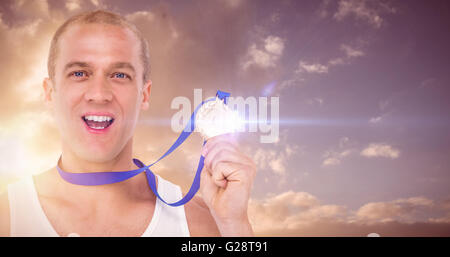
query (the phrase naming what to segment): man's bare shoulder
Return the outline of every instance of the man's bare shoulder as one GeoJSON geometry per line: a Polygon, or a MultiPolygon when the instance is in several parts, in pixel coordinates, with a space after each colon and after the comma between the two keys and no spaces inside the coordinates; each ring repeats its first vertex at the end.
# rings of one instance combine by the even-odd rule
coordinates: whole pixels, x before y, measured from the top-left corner
{"type": "Polygon", "coordinates": [[[7,191],[0,193],[0,237],[5,237],[10,236],[10,218],[9,203],[8,198],[7,191]]]}
{"type": "Polygon", "coordinates": [[[206,237],[221,236],[218,228],[214,219],[211,214],[209,209],[202,198],[198,196],[196,196],[185,205],[185,210],[189,229],[191,236],[204,236],[206,237]]]}

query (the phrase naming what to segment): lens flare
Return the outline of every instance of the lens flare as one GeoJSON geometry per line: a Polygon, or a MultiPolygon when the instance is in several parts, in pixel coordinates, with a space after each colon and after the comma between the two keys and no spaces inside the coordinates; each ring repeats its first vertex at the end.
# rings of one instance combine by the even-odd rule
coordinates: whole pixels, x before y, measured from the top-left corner
{"type": "Polygon", "coordinates": [[[237,112],[234,111],[230,108],[220,99],[216,98],[214,101],[210,101],[204,104],[198,111],[196,115],[195,125],[196,125],[195,131],[200,133],[205,139],[224,134],[233,133],[238,132],[243,123],[240,118],[237,112]]]}

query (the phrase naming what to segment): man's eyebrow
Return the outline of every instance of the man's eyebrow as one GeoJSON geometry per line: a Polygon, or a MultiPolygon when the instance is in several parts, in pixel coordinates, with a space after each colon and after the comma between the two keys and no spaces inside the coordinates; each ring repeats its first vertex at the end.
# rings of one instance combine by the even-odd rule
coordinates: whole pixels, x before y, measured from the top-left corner
{"type": "Polygon", "coordinates": [[[64,71],[71,68],[76,66],[77,67],[88,68],[93,66],[86,62],[72,61],[74,62],[70,62],[65,65],[64,70],[64,71]]]}
{"type": "Polygon", "coordinates": [[[134,72],[135,72],[135,68],[134,67],[131,63],[125,62],[117,62],[112,64],[111,63],[110,68],[127,68],[133,71],[134,72]]]}
{"type": "MultiPolygon", "coordinates": [[[[67,63],[64,68],[64,71],[73,67],[89,68],[93,67],[90,63],[86,62],[74,61],[67,63]]],[[[127,62],[117,62],[112,64],[108,67],[111,69],[118,68],[127,68],[135,72],[135,68],[134,67],[131,63],[127,62]]]]}

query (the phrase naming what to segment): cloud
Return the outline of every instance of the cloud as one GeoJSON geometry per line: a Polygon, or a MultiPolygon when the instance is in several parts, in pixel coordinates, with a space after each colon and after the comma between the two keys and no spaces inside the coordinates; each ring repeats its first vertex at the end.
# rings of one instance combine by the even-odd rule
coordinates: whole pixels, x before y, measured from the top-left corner
{"type": "MultiPolygon", "coordinates": [[[[322,166],[325,167],[336,166],[342,163],[342,160],[348,157],[357,151],[357,149],[354,142],[350,142],[350,139],[347,137],[342,137],[339,141],[338,147],[333,147],[327,150],[323,155],[324,160],[322,162],[322,166]]],[[[366,157],[371,158],[378,157],[382,157],[394,159],[398,158],[400,155],[400,151],[387,144],[383,143],[372,143],[360,152],[360,155],[366,157]]]]}
{"type": "Polygon", "coordinates": [[[2,159],[0,166],[0,177],[12,177],[19,178],[26,175],[39,173],[47,169],[55,164],[59,156],[60,149],[58,133],[57,129],[49,113],[45,112],[35,112],[23,112],[19,114],[14,118],[9,120],[8,126],[2,126],[0,130],[0,155],[2,159]]]}
{"type": "MultiPolygon", "coordinates": [[[[330,68],[334,66],[344,65],[345,64],[349,64],[352,59],[364,56],[365,54],[361,49],[351,46],[347,44],[341,44],[339,49],[346,55],[342,56],[333,58],[329,60],[324,64],[320,63],[312,63],[302,60],[299,61],[298,67],[295,72],[296,73],[324,74],[329,72],[330,68]]],[[[363,43],[358,43],[361,44],[363,43]]]]}
{"type": "Polygon", "coordinates": [[[378,123],[382,120],[382,116],[378,116],[376,117],[372,117],[369,121],[369,123],[376,124],[374,123],[378,123]]]}
{"type": "Polygon", "coordinates": [[[368,224],[351,223],[328,220],[324,220],[319,222],[313,222],[298,229],[270,229],[263,231],[255,231],[257,236],[271,236],[318,237],[335,237],[339,236],[354,237],[365,237],[372,233],[376,233],[383,237],[416,237],[420,236],[427,237],[446,237],[450,236],[450,223],[444,223],[422,222],[411,223],[391,222],[368,224]]]}
{"type": "Polygon", "coordinates": [[[337,57],[329,60],[328,63],[329,66],[336,66],[340,65],[349,64],[351,63],[352,59],[365,56],[365,52],[361,49],[363,45],[368,43],[362,40],[357,40],[356,43],[353,43],[354,47],[348,44],[341,44],[339,48],[342,53],[343,51],[344,55],[344,56],[337,57]]]}
{"type": "Polygon", "coordinates": [[[334,157],[330,157],[328,158],[327,158],[323,161],[322,166],[335,166],[341,163],[341,160],[338,158],[334,157]]]}
{"type": "Polygon", "coordinates": [[[339,139],[339,147],[342,148],[343,148],[349,145],[350,142],[350,138],[348,137],[343,137],[339,139]]]}
{"type": "Polygon", "coordinates": [[[350,149],[347,150],[343,150],[339,152],[333,151],[327,151],[324,156],[327,158],[323,161],[322,166],[326,167],[327,166],[335,166],[341,163],[342,159],[343,159],[348,156],[352,153],[352,150],[350,149]]]}
{"type": "Polygon", "coordinates": [[[134,23],[142,23],[153,22],[155,19],[155,14],[149,11],[138,11],[129,14],[125,17],[129,20],[134,23]]]}
{"type": "Polygon", "coordinates": [[[314,221],[326,219],[336,219],[344,213],[345,213],[345,208],[337,205],[321,205],[316,197],[306,192],[287,191],[274,196],[268,197],[263,200],[259,200],[251,199],[249,206],[249,216],[254,229],[258,233],[261,231],[265,231],[275,229],[298,229],[314,221]]]}
{"type": "MultiPolygon", "coordinates": [[[[370,118],[369,121],[370,124],[378,124],[380,123],[392,114],[392,112],[388,112],[381,114],[381,115],[370,118]]],[[[381,110],[381,107],[380,108],[381,110]]]]}
{"type": "Polygon", "coordinates": [[[69,11],[73,11],[78,10],[81,8],[80,4],[81,4],[79,0],[68,0],[65,5],[65,6],[69,11]]]}
{"type": "Polygon", "coordinates": [[[322,62],[313,61],[302,60],[304,59],[299,60],[297,66],[293,72],[293,76],[283,81],[278,85],[277,90],[278,92],[288,87],[303,85],[306,80],[306,75],[322,75],[327,74],[336,66],[347,65],[351,64],[354,59],[359,58],[365,56],[365,53],[362,48],[369,42],[361,39],[358,39],[351,43],[343,44],[339,45],[339,54],[337,57],[329,58],[328,61],[322,62]]]}
{"type": "Polygon", "coordinates": [[[236,8],[240,6],[242,4],[243,0],[223,0],[229,7],[236,8]]]}
{"type": "Polygon", "coordinates": [[[306,72],[307,73],[319,73],[317,74],[324,73],[328,73],[328,67],[324,65],[317,63],[308,63],[304,61],[299,61],[298,69],[297,69],[296,73],[306,72]]]}
{"type": "Polygon", "coordinates": [[[360,0],[340,0],[338,4],[338,8],[337,12],[333,16],[336,20],[340,21],[350,16],[354,17],[358,20],[362,20],[366,22],[375,28],[380,28],[384,22],[382,15],[386,13],[396,13],[396,9],[392,7],[388,4],[383,2],[376,1],[360,0]]]}
{"type": "Polygon", "coordinates": [[[109,9],[108,7],[103,1],[99,0],[67,0],[65,4],[65,8],[70,12],[79,11],[83,9],[88,9],[88,7],[91,11],[93,8],[105,9],[109,9]]]}
{"type": "Polygon", "coordinates": [[[390,99],[386,100],[383,100],[379,101],[378,106],[381,111],[383,111],[387,109],[391,104],[392,106],[392,100],[390,99]]]}
{"type": "Polygon", "coordinates": [[[400,151],[387,144],[383,143],[372,143],[360,152],[361,155],[369,158],[378,157],[384,157],[394,159],[398,158],[400,155],[400,151]]]}
{"type": "Polygon", "coordinates": [[[347,58],[351,58],[360,57],[365,55],[363,51],[352,47],[346,44],[342,44],[340,48],[341,50],[345,52],[347,58]]]}
{"type": "Polygon", "coordinates": [[[416,221],[414,215],[422,208],[431,208],[433,205],[433,201],[425,197],[413,197],[405,199],[398,199],[393,201],[385,202],[374,202],[368,203],[359,208],[356,212],[356,220],[369,223],[380,222],[389,222],[393,221],[406,222],[412,222],[416,221]]]}
{"type": "Polygon", "coordinates": [[[19,0],[17,1],[13,1],[13,5],[12,3],[11,8],[15,13],[15,14],[22,18],[26,18],[32,20],[32,19],[41,18],[47,18],[49,15],[49,8],[48,1],[46,0],[35,1],[31,0],[19,0]]]}
{"type": "Polygon", "coordinates": [[[99,6],[100,5],[100,1],[98,0],[91,0],[91,3],[95,6],[99,6]]]}
{"type": "Polygon", "coordinates": [[[249,47],[247,55],[246,60],[241,67],[245,70],[253,65],[262,68],[266,68],[275,67],[278,61],[283,54],[284,46],[284,40],[279,37],[275,36],[269,36],[265,38],[263,47],[259,47],[255,44],[253,44],[249,47]]]}
{"type": "Polygon", "coordinates": [[[430,199],[422,196],[398,199],[384,202],[371,202],[364,204],[354,211],[343,205],[322,204],[317,197],[307,192],[298,192],[290,190],[276,195],[269,195],[263,199],[250,199],[248,214],[256,235],[261,236],[365,236],[371,233],[377,233],[383,236],[418,236],[422,235],[435,236],[450,235],[450,224],[448,224],[447,216],[433,219],[428,218],[436,208],[444,208],[445,203],[437,203],[430,199]]]}
{"type": "Polygon", "coordinates": [[[253,158],[254,161],[257,165],[260,170],[266,170],[268,169],[274,173],[278,175],[285,176],[287,169],[287,162],[289,158],[293,155],[297,153],[298,147],[287,144],[285,147],[280,150],[266,150],[262,148],[258,148],[254,153],[253,158]]]}
{"type": "Polygon", "coordinates": [[[450,224],[450,197],[436,203],[437,207],[436,209],[438,209],[444,212],[444,214],[438,217],[432,217],[428,219],[430,221],[428,222],[437,223],[443,223],[450,224]]]}
{"type": "Polygon", "coordinates": [[[328,17],[329,13],[329,6],[331,2],[331,0],[323,0],[316,11],[316,14],[319,18],[323,18],[321,19],[328,17]]]}
{"type": "Polygon", "coordinates": [[[18,178],[27,175],[43,172],[56,163],[60,153],[59,134],[47,111],[43,100],[42,81],[47,75],[46,62],[51,37],[62,18],[57,15],[50,17],[48,1],[14,1],[9,10],[14,13],[14,20],[7,20],[10,15],[0,16],[0,61],[2,82],[0,86],[2,93],[0,97],[0,118],[2,122],[0,129],[0,154],[1,158],[0,173],[0,179],[18,178]]]}
{"type": "Polygon", "coordinates": [[[450,224],[450,213],[446,214],[445,216],[437,218],[430,218],[429,221],[435,223],[446,223],[450,224]]]}
{"type": "Polygon", "coordinates": [[[343,137],[339,139],[339,143],[337,148],[335,147],[326,151],[323,156],[324,158],[322,165],[323,167],[336,166],[340,164],[344,158],[348,157],[349,156],[354,152],[354,148],[350,147],[353,143],[351,143],[349,138],[347,137],[343,137]]]}
{"type": "Polygon", "coordinates": [[[314,97],[314,98],[306,100],[306,103],[309,105],[317,105],[322,106],[324,102],[324,99],[319,97],[314,97]]]}
{"type": "Polygon", "coordinates": [[[270,36],[265,39],[265,43],[264,47],[266,51],[274,55],[278,55],[278,56],[282,55],[284,48],[284,42],[281,38],[274,36],[270,36]]]}
{"type": "Polygon", "coordinates": [[[328,61],[328,65],[333,66],[343,65],[347,63],[347,60],[346,59],[341,57],[337,57],[337,58],[332,59],[328,61]]]}
{"type": "Polygon", "coordinates": [[[33,110],[42,111],[43,107],[42,87],[41,86],[43,78],[47,76],[46,61],[51,37],[58,23],[61,22],[57,17],[49,19],[48,14],[48,6],[45,1],[17,1],[11,8],[18,14],[27,14],[28,16],[23,18],[19,15],[19,22],[4,21],[0,15],[0,53],[2,57],[0,61],[0,65],[3,67],[0,71],[0,75],[2,79],[0,86],[2,92],[0,104],[0,118],[7,124],[7,120],[15,117],[19,112],[33,110]]]}

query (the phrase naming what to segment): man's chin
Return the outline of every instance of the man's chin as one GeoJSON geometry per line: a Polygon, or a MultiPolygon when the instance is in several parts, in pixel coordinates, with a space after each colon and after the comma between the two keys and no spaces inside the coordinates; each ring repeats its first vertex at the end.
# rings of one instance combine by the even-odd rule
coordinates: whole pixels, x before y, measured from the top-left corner
{"type": "Polygon", "coordinates": [[[107,142],[91,141],[71,142],[74,144],[63,144],[63,149],[67,149],[62,153],[66,152],[70,155],[74,155],[75,160],[79,160],[81,162],[90,163],[96,165],[115,166],[122,159],[122,155],[126,155],[132,152],[130,148],[132,140],[131,139],[126,142],[117,142],[111,141],[107,142]]]}

